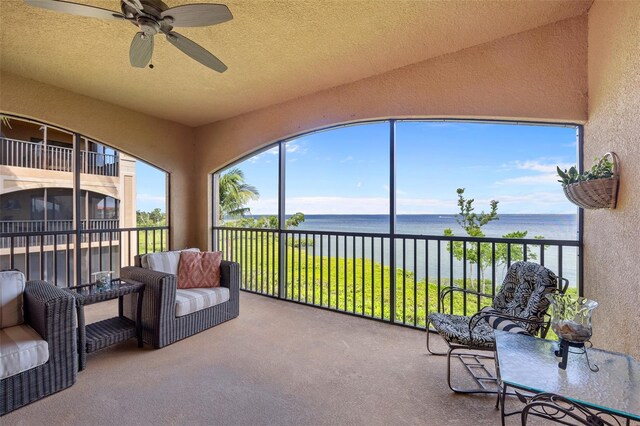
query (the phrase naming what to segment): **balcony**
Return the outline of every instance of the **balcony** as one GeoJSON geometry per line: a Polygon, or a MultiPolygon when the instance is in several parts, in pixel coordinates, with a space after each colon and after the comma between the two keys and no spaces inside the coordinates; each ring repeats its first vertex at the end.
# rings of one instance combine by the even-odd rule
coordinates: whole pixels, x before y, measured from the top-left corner
{"type": "MultiPolygon", "coordinates": [[[[437,291],[451,284],[492,293],[499,289],[504,266],[522,258],[539,262],[571,281],[573,291],[600,303],[593,316],[593,346],[640,357],[639,280],[640,179],[638,139],[640,132],[640,54],[640,2],[583,1],[509,2],[362,2],[351,0],[331,3],[285,1],[281,8],[269,2],[229,3],[234,19],[211,29],[195,28],[189,37],[230,66],[220,75],[163,43],[154,54],[153,67],[129,69],[126,56],[131,37],[118,31],[118,22],[91,21],[81,42],[60,43],[79,20],[93,20],[30,6],[39,2],[5,2],[2,14],[1,113],[82,136],[120,151],[120,158],[34,147],[16,125],[2,142],[0,169],[20,176],[84,175],[81,184],[73,183],[76,202],[92,182],[135,187],[138,177],[126,181],[129,154],[167,171],[167,213],[171,213],[171,227],[127,228],[123,220],[113,229],[14,224],[0,235],[0,268],[21,267],[31,279],[45,278],[60,287],[86,282],[92,272],[130,265],[135,254],[188,247],[222,251],[225,258],[240,262],[243,276],[240,317],[161,349],[137,348],[134,340],[93,354],[74,386],[14,411],[0,420],[3,424],[202,424],[277,425],[366,424],[500,425],[494,397],[454,395],[446,386],[446,359],[425,354],[425,314],[440,308],[437,291]],[[478,239],[445,236],[438,232],[403,234],[391,226],[379,233],[286,228],[280,219],[277,229],[226,228],[215,222],[216,187],[210,175],[258,152],[275,166],[247,183],[273,182],[274,191],[261,191],[270,208],[259,211],[252,205],[252,214],[293,214],[311,203],[299,176],[326,182],[361,159],[330,148],[307,163],[289,161],[307,149],[296,140],[308,132],[375,120],[433,120],[444,129],[456,120],[506,120],[538,127],[575,125],[574,139],[563,141],[514,134],[499,140],[521,152],[517,164],[501,160],[503,152],[471,137],[452,156],[438,157],[439,146],[453,146],[458,136],[416,137],[415,145],[435,144],[425,155],[402,147],[402,132],[387,131],[393,145],[384,149],[391,160],[359,166],[379,178],[374,189],[392,199],[382,212],[404,207],[398,190],[437,189],[456,182],[461,168],[476,175],[457,184],[487,188],[506,205],[502,187],[482,179],[487,170],[498,170],[521,191],[509,197],[526,212],[536,203],[565,199],[534,188],[541,180],[561,191],[555,180],[555,146],[574,151],[578,168],[588,169],[593,158],[613,150],[620,155],[622,171],[616,209],[578,211],[577,232],[570,236],[545,234],[545,240],[488,238],[478,239]],[[464,167],[462,159],[477,158],[471,146],[501,164],[480,168],[464,167]],[[411,167],[385,171],[399,155],[414,160],[411,167]],[[481,247],[489,266],[469,262],[469,255],[481,247]],[[434,171],[432,179],[418,179],[411,175],[424,168],[434,171]],[[77,62],[89,52],[98,52],[102,60],[77,62]],[[532,157],[530,148],[539,142],[548,151],[532,157]],[[287,201],[294,196],[303,207],[287,210],[287,201]],[[333,158],[333,166],[319,166],[318,158],[333,158]],[[279,153],[267,151],[274,141],[282,142],[279,153]],[[512,169],[535,171],[528,179],[512,169]]],[[[373,205],[378,196],[369,194],[371,179],[335,180],[340,191],[347,186],[364,195],[357,211],[373,205]]],[[[474,297],[454,299],[448,310],[470,314],[482,306],[474,297]]],[[[341,192],[325,192],[312,205],[341,206],[341,192]]],[[[116,304],[106,304],[88,313],[89,321],[113,315],[116,304]]],[[[369,136],[338,143],[361,142],[370,155],[375,140],[369,136]]],[[[455,369],[456,381],[465,382],[466,370],[455,369]]],[[[46,140],[71,141],[49,133],[46,140]]],[[[517,398],[508,398],[509,409],[518,406],[517,398]]],[[[509,417],[507,425],[521,424],[519,418],[509,417]]],[[[185,2],[169,0],[168,8],[185,2]]],[[[491,197],[474,194],[483,203],[491,197]]],[[[115,190],[109,196],[124,200],[115,190]]],[[[138,192],[149,200],[155,194],[138,192]]]]}
{"type": "MultiPolygon", "coordinates": [[[[29,246],[33,246],[37,247],[42,243],[43,246],[53,246],[55,241],[59,244],[66,244],[66,236],[74,232],[73,220],[32,220],[28,221],[24,220],[17,221],[0,221],[0,248],[19,248],[29,246]]],[[[81,220],[82,229],[91,231],[102,230],[111,230],[119,228],[119,219],[90,219],[92,220],[81,220]]],[[[83,241],[87,241],[90,237],[94,242],[99,240],[100,234],[85,234],[83,241]]],[[[114,235],[104,240],[118,241],[118,235],[114,235]]]]}
{"type": "Polygon", "coordinates": [[[91,273],[107,269],[115,271],[117,277],[120,267],[133,265],[134,255],[166,250],[169,246],[169,226],[121,228],[119,219],[92,219],[81,221],[81,229],[75,230],[72,220],[30,221],[0,221],[0,270],[17,268],[25,272],[29,279],[41,279],[48,280],[61,288],[90,281],[91,273]]]}
{"type": "MultiPolygon", "coordinates": [[[[0,165],[65,172],[72,172],[74,168],[73,161],[73,149],[55,146],[45,146],[41,144],[13,139],[1,138],[0,157],[0,165]]],[[[117,177],[119,173],[119,156],[115,154],[106,154],[83,150],[81,150],[81,173],[103,176],[117,177]]]]}

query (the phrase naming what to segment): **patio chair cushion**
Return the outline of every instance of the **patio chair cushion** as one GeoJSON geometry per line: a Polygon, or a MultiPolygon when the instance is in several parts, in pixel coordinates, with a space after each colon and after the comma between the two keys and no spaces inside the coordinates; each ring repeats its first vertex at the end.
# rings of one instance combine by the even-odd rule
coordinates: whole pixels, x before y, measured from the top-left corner
{"type": "Polygon", "coordinates": [[[529,335],[529,333],[520,325],[524,323],[517,323],[507,318],[500,317],[498,311],[491,307],[484,307],[480,312],[488,315],[482,317],[492,328],[518,334],[524,334],[529,335]]]}
{"type": "Polygon", "coordinates": [[[176,317],[184,316],[200,310],[214,306],[228,301],[230,298],[229,288],[225,287],[216,287],[214,288],[201,288],[179,289],[176,290],[176,301],[175,305],[176,309],[176,317]]]}
{"type": "Polygon", "coordinates": [[[49,352],[48,343],[33,329],[27,325],[18,325],[16,326],[0,329],[0,379],[4,379],[34,368],[47,362],[49,358],[49,352]]]}
{"type": "Polygon", "coordinates": [[[220,286],[220,266],[222,259],[222,252],[190,252],[186,251],[181,253],[178,270],[177,285],[177,289],[198,288],[211,288],[220,286]]]}
{"type": "Polygon", "coordinates": [[[175,275],[177,276],[181,251],[188,251],[199,252],[199,248],[190,248],[184,250],[150,253],[141,257],[141,266],[144,268],[175,275]]]}
{"type": "Polygon", "coordinates": [[[25,288],[25,277],[23,273],[18,271],[10,270],[0,272],[0,328],[10,327],[22,324],[24,322],[23,305],[23,296],[25,288]]]}
{"type": "Polygon", "coordinates": [[[440,335],[447,343],[474,347],[491,349],[495,347],[495,338],[492,327],[485,321],[480,321],[474,328],[470,336],[469,329],[470,317],[433,312],[429,314],[428,319],[440,335]]]}
{"type": "Polygon", "coordinates": [[[541,265],[529,262],[516,262],[509,267],[501,288],[493,302],[493,308],[498,311],[512,316],[516,316],[531,320],[537,320],[538,324],[522,323],[523,327],[530,335],[535,335],[540,327],[544,322],[544,317],[550,303],[544,295],[553,293],[557,287],[557,277],[553,272],[541,265]]]}

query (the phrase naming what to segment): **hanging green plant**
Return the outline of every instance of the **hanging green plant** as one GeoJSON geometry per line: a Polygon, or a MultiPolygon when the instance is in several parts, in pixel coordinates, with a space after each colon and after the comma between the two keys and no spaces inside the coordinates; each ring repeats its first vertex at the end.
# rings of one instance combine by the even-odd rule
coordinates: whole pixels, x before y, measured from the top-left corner
{"type": "Polygon", "coordinates": [[[612,208],[616,207],[619,178],[619,161],[617,156],[613,151],[605,154],[602,158],[595,158],[593,166],[588,170],[580,174],[575,166],[568,169],[562,170],[558,167],[556,168],[566,196],[571,202],[583,208],[590,209],[612,208]]]}

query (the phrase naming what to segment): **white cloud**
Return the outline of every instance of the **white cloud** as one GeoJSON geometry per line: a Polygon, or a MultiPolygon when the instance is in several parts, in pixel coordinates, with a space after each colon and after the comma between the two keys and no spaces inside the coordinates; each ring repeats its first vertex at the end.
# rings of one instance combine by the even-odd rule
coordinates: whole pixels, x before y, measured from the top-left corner
{"type": "Polygon", "coordinates": [[[361,188],[363,184],[361,181],[360,181],[356,183],[356,187],[359,188],[361,188]]]}
{"type": "MultiPolygon", "coordinates": [[[[306,214],[389,214],[389,201],[387,197],[351,197],[329,196],[310,196],[308,197],[291,197],[286,200],[286,212],[302,212],[306,214]]],[[[534,214],[539,213],[572,214],[576,212],[575,207],[568,202],[562,193],[558,191],[552,192],[539,191],[514,195],[498,195],[492,198],[499,200],[498,212],[505,214],[534,214]]],[[[398,197],[396,201],[398,214],[458,214],[457,200],[452,199],[398,197]]],[[[262,198],[248,204],[252,214],[260,215],[267,214],[277,214],[278,206],[277,198],[262,198]]],[[[483,210],[488,212],[490,199],[476,199],[475,206],[478,213],[483,210]]]]}
{"type": "Polygon", "coordinates": [[[534,171],[542,173],[547,173],[556,172],[556,167],[563,169],[573,166],[573,164],[565,163],[559,163],[554,162],[546,164],[541,162],[538,160],[528,160],[524,162],[517,161],[513,163],[517,169],[534,171]]]}
{"type": "Polygon", "coordinates": [[[349,162],[353,160],[353,157],[352,156],[348,156],[340,160],[341,163],[349,162]]]}
{"type": "Polygon", "coordinates": [[[537,173],[535,174],[513,177],[504,179],[494,182],[494,185],[544,185],[557,184],[558,178],[556,168],[567,169],[574,165],[567,163],[559,163],[552,160],[547,163],[540,160],[528,160],[523,162],[517,161],[503,166],[505,170],[525,170],[537,173]]]}
{"type": "Polygon", "coordinates": [[[290,141],[285,144],[285,147],[286,153],[291,154],[295,153],[300,154],[304,154],[308,151],[307,150],[304,143],[299,141],[290,141]]]}
{"type": "Polygon", "coordinates": [[[494,183],[496,185],[538,185],[557,184],[558,176],[554,173],[548,173],[550,174],[529,175],[512,178],[503,179],[494,183]]]}

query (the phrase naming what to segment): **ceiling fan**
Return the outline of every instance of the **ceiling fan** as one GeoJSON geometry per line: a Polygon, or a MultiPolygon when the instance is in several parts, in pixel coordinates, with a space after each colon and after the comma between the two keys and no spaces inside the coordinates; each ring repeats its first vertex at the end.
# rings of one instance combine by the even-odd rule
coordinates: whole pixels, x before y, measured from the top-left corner
{"type": "Polygon", "coordinates": [[[210,26],[231,20],[233,17],[227,6],[222,4],[190,4],[169,8],[162,0],[121,0],[121,12],[59,0],[24,0],[27,4],[37,7],[70,14],[103,19],[130,21],[140,29],[135,35],[130,46],[129,57],[131,65],[135,67],[144,68],[150,63],[154,46],[154,36],[159,33],[164,34],[170,43],[187,55],[202,64],[222,74],[228,67],[210,52],[181,34],[173,31],[173,27],[191,27],[210,26]]]}

